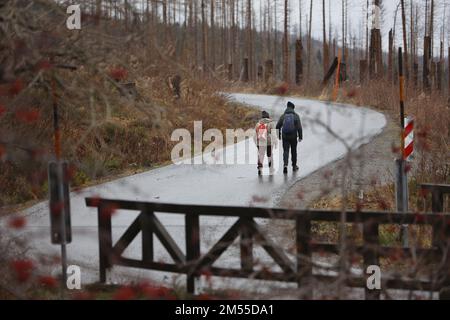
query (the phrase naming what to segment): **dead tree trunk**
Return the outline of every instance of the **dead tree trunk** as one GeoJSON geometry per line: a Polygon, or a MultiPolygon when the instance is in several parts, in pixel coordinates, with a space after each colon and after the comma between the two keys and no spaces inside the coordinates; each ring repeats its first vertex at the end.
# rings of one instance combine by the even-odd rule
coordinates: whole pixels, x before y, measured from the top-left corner
{"type": "Polygon", "coordinates": [[[403,54],[405,75],[406,79],[409,79],[409,72],[408,53],[407,37],[406,22],[406,17],[404,0],[401,0],[402,23],[403,35],[403,54]]]}
{"type": "Polygon", "coordinates": [[[211,66],[212,70],[215,70],[215,42],[216,42],[215,35],[215,0],[211,0],[210,5],[210,58],[211,66]]]}
{"type": "Polygon", "coordinates": [[[389,32],[389,37],[388,56],[388,80],[391,81],[392,81],[393,75],[393,31],[392,28],[389,32]]]}
{"type": "MultiPolygon", "coordinates": [[[[450,95],[450,46],[448,49],[448,83],[449,97],[450,95]]],[[[450,97],[449,100],[450,102],[450,97]]]]}
{"type": "Polygon", "coordinates": [[[207,69],[207,32],[206,11],[206,7],[205,0],[202,0],[201,5],[202,25],[202,54],[203,72],[206,73],[207,69]]]}
{"type": "Polygon", "coordinates": [[[341,63],[339,67],[340,69],[340,74],[344,75],[343,81],[344,81],[348,78],[346,78],[347,74],[347,58],[348,54],[347,49],[347,4],[348,6],[347,0],[342,0],[342,50],[341,63]]]}
{"type": "Polygon", "coordinates": [[[432,60],[431,59],[430,77],[431,89],[436,89],[436,63],[432,60]]]}
{"type": "Polygon", "coordinates": [[[253,61],[252,57],[253,55],[252,50],[253,52],[252,43],[252,2],[251,0],[247,0],[247,40],[246,38],[247,44],[247,50],[248,66],[249,80],[253,78],[253,70],[252,65],[253,67],[253,61]]]}
{"type": "Polygon", "coordinates": [[[265,62],[265,81],[267,85],[273,81],[273,75],[274,65],[273,60],[270,59],[265,62]]]}
{"type": "Polygon", "coordinates": [[[325,0],[323,0],[322,5],[323,26],[323,62],[324,76],[325,76],[329,68],[329,51],[327,42],[326,31],[326,17],[325,4],[326,6],[325,0]]]}
{"type": "Polygon", "coordinates": [[[424,40],[424,44],[423,65],[423,87],[426,92],[430,89],[430,82],[429,73],[430,66],[431,40],[429,36],[425,36],[424,40]]]}
{"type": "Polygon", "coordinates": [[[244,58],[243,63],[243,70],[242,81],[245,82],[249,82],[249,60],[248,58],[244,58]]]}
{"type": "Polygon", "coordinates": [[[336,51],[337,43],[336,45],[336,40],[334,37],[332,45],[332,57],[336,57],[337,56],[336,51]]]}
{"type": "Polygon", "coordinates": [[[227,4],[226,0],[222,0],[222,8],[221,6],[222,14],[222,45],[221,43],[222,49],[222,64],[225,65],[228,63],[228,54],[229,48],[228,44],[229,32],[228,13],[227,8],[227,4]]]}
{"type": "Polygon", "coordinates": [[[128,21],[129,11],[128,13],[129,8],[128,4],[128,0],[125,0],[124,3],[124,17],[125,29],[128,30],[128,21]]]}
{"type": "Polygon", "coordinates": [[[371,34],[370,57],[370,70],[369,70],[371,79],[372,78],[379,78],[382,74],[382,63],[381,40],[381,34],[379,29],[372,29],[371,34]]]}
{"type": "Polygon", "coordinates": [[[303,48],[301,39],[296,40],[296,47],[295,70],[296,68],[295,75],[295,80],[297,85],[301,85],[302,81],[303,73],[303,69],[302,52],[303,48]]]}
{"type": "Polygon", "coordinates": [[[273,55],[272,57],[274,65],[274,76],[277,77],[278,75],[278,65],[279,63],[277,57],[278,37],[277,26],[278,28],[277,9],[277,0],[273,0],[274,2],[274,7],[273,5],[274,11],[274,30],[273,55]]]}
{"type": "Polygon", "coordinates": [[[436,86],[438,91],[441,91],[442,89],[442,64],[443,66],[442,60],[441,60],[437,62],[436,67],[436,86]]]}
{"type": "Polygon", "coordinates": [[[310,12],[309,19],[308,38],[308,53],[307,72],[307,79],[309,82],[311,75],[311,71],[312,45],[312,18],[313,4],[313,0],[311,0],[310,3],[310,12]]]}
{"type": "Polygon", "coordinates": [[[413,82],[415,87],[419,86],[418,85],[418,78],[419,68],[419,64],[415,62],[414,61],[413,68],[413,82]]]}
{"type": "Polygon", "coordinates": [[[262,65],[258,65],[257,70],[257,78],[258,82],[264,81],[263,80],[263,67],[262,65]]]}
{"type": "Polygon", "coordinates": [[[414,24],[414,5],[412,0],[410,0],[410,53],[411,61],[410,65],[411,65],[410,69],[414,72],[415,56],[415,44],[414,29],[415,31],[414,24]]]}
{"type": "Polygon", "coordinates": [[[167,1],[168,0],[164,0],[162,1],[163,9],[163,22],[164,26],[167,26],[168,20],[167,2],[167,1]]]}
{"type": "Polygon", "coordinates": [[[238,65],[236,57],[237,56],[236,41],[237,37],[236,16],[236,0],[230,0],[231,2],[230,8],[231,22],[231,26],[230,47],[230,62],[232,65],[233,79],[235,75],[238,65]]]}
{"type": "Polygon", "coordinates": [[[429,30],[430,42],[430,59],[433,60],[434,55],[433,51],[434,39],[434,11],[435,7],[434,4],[434,0],[431,0],[430,17],[430,25],[429,30]]]}
{"type": "Polygon", "coordinates": [[[285,0],[284,5],[284,30],[283,51],[283,77],[285,82],[289,82],[289,29],[288,31],[289,23],[288,18],[289,16],[288,11],[289,13],[289,0],[285,0]]]}
{"type": "Polygon", "coordinates": [[[374,26],[371,31],[370,52],[369,71],[371,79],[381,77],[383,72],[382,57],[382,43],[380,27],[380,13],[379,9],[381,0],[374,0],[375,7],[375,11],[373,25],[374,26]]]}
{"type": "Polygon", "coordinates": [[[367,0],[367,6],[366,11],[367,9],[366,16],[366,50],[365,57],[366,61],[369,61],[369,0],[367,0]]]}
{"type": "Polygon", "coordinates": [[[100,23],[100,19],[102,14],[102,0],[96,0],[96,12],[95,21],[97,25],[100,23]]]}
{"type": "Polygon", "coordinates": [[[341,14],[342,24],[342,57],[341,61],[345,62],[346,41],[345,26],[345,0],[341,0],[342,2],[342,10],[341,14]]]}
{"type": "Polygon", "coordinates": [[[193,20],[194,26],[194,57],[195,55],[194,63],[197,69],[199,58],[199,45],[198,26],[198,0],[192,0],[190,1],[194,1],[194,22],[193,20]]]}
{"type": "Polygon", "coordinates": [[[367,60],[363,60],[365,59],[361,60],[360,61],[360,83],[365,83],[367,79],[367,69],[368,65],[367,60]]]}

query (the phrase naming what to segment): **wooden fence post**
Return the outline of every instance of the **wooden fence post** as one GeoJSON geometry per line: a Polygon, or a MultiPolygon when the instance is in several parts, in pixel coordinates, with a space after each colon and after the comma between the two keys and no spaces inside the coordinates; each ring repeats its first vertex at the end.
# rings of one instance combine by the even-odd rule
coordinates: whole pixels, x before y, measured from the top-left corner
{"type": "Polygon", "coordinates": [[[142,257],[144,262],[153,262],[154,258],[153,241],[153,233],[152,226],[150,222],[150,215],[153,215],[153,212],[147,212],[145,211],[141,213],[140,219],[142,236],[142,257]]]}
{"type": "Polygon", "coordinates": [[[439,271],[443,273],[438,275],[442,279],[442,283],[439,284],[441,288],[439,294],[439,300],[450,300],[450,219],[446,218],[438,224],[433,226],[433,246],[438,248],[440,252],[445,259],[443,262],[442,269],[439,271]]]}
{"type": "Polygon", "coordinates": [[[254,267],[253,254],[253,237],[251,231],[247,225],[247,222],[250,222],[251,219],[247,218],[241,218],[244,222],[241,227],[240,234],[240,240],[241,262],[241,267],[244,271],[248,272],[252,272],[254,267]]]}
{"type": "MultiPolygon", "coordinates": [[[[364,271],[370,266],[379,266],[379,256],[378,252],[379,242],[379,224],[370,220],[363,223],[363,230],[364,250],[363,254],[364,266],[364,271]]],[[[365,300],[380,300],[380,290],[375,289],[370,291],[366,286],[365,291],[365,300]]]]}
{"type": "MultiPolygon", "coordinates": [[[[190,266],[194,266],[200,257],[200,239],[199,214],[186,214],[185,217],[186,246],[186,262],[189,267],[187,269],[189,273],[190,266]]],[[[195,280],[196,272],[191,272],[187,277],[187,291],[191,294],[195,294],[195,280]]]]}
{"type": "Polygon", "coordinates": [[[112,242],[112,234],[111,215],[108,208],[101,204],[98,208],[98,222],[99,230],[98,234],[99,240],[99,259],[100,283],[106,283],[106,279],[107,271],[111,266],[112,242]]]}

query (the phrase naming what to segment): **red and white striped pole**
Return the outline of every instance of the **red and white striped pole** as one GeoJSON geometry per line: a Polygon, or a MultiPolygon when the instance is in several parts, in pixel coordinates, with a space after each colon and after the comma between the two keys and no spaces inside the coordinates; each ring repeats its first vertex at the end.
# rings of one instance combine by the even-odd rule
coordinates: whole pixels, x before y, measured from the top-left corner
{"type": "MultiPolygon", "coordinates": [[[[399,87],[400,109],[400,126],[402,134],[400,138],[401,148],[401,158],[396,160],[396,199],[397,211],[399,212],[408,213],[408,182],[406,168],[406,158],[412,153],[411,149],[413,145],[407,143],[406,138],[410,137],[410,133],[412,133],[413,126],[409,125],[405,118],[404,102],[405,92],[403,70],[403,59],[402,48],[400,47],[398,52],[399,74],[399,87]]],[[[404,247],[408,247],[408,229],[407,225],[403,225],[401,231],[401,239],[404,247]]]]}
{"type": "Polygon", "coordinates": [[[405,127],[403,133],[404,146],[403,153],[403,159],[406,161],[411,161],[413,155],[414,149],[414,118],[410,117],[406,117],[405,120],[405,127]]]}

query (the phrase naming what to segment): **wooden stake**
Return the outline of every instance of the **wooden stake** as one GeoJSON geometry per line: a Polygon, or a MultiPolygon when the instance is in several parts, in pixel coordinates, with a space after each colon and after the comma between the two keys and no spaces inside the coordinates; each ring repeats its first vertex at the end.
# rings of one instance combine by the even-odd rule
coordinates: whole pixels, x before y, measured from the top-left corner
{"type": "Polygon", "coordinates": [[[341,69],[341,50],[339,50],[338,55],[338,64],[336,72],[335,87],[334,85],[333,96],[333,101],[336,101],[338,96],[339,84],[341,69]]]}

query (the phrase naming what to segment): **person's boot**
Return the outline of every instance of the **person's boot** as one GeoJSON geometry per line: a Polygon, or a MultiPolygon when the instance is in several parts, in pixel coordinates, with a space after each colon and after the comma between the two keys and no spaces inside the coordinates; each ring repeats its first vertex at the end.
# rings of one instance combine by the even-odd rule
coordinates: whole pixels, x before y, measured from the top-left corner
{"type": "Polygon", "coordinates": [[[293,171],[295,172],[299,171],[299,167],[296,165],[293,166],[293,171]]]}
{"type": "Polygon", "coordinates": [[[286,166],[284,166],[283,173],[286,174],[288,173],[288,167],[286,166]]]}
{"type": "Polygon", "coordinates": [[[269,162],[269,174],[272,175],[273,175],[275,171],[273,166],[272,162],[269,162]]]}

